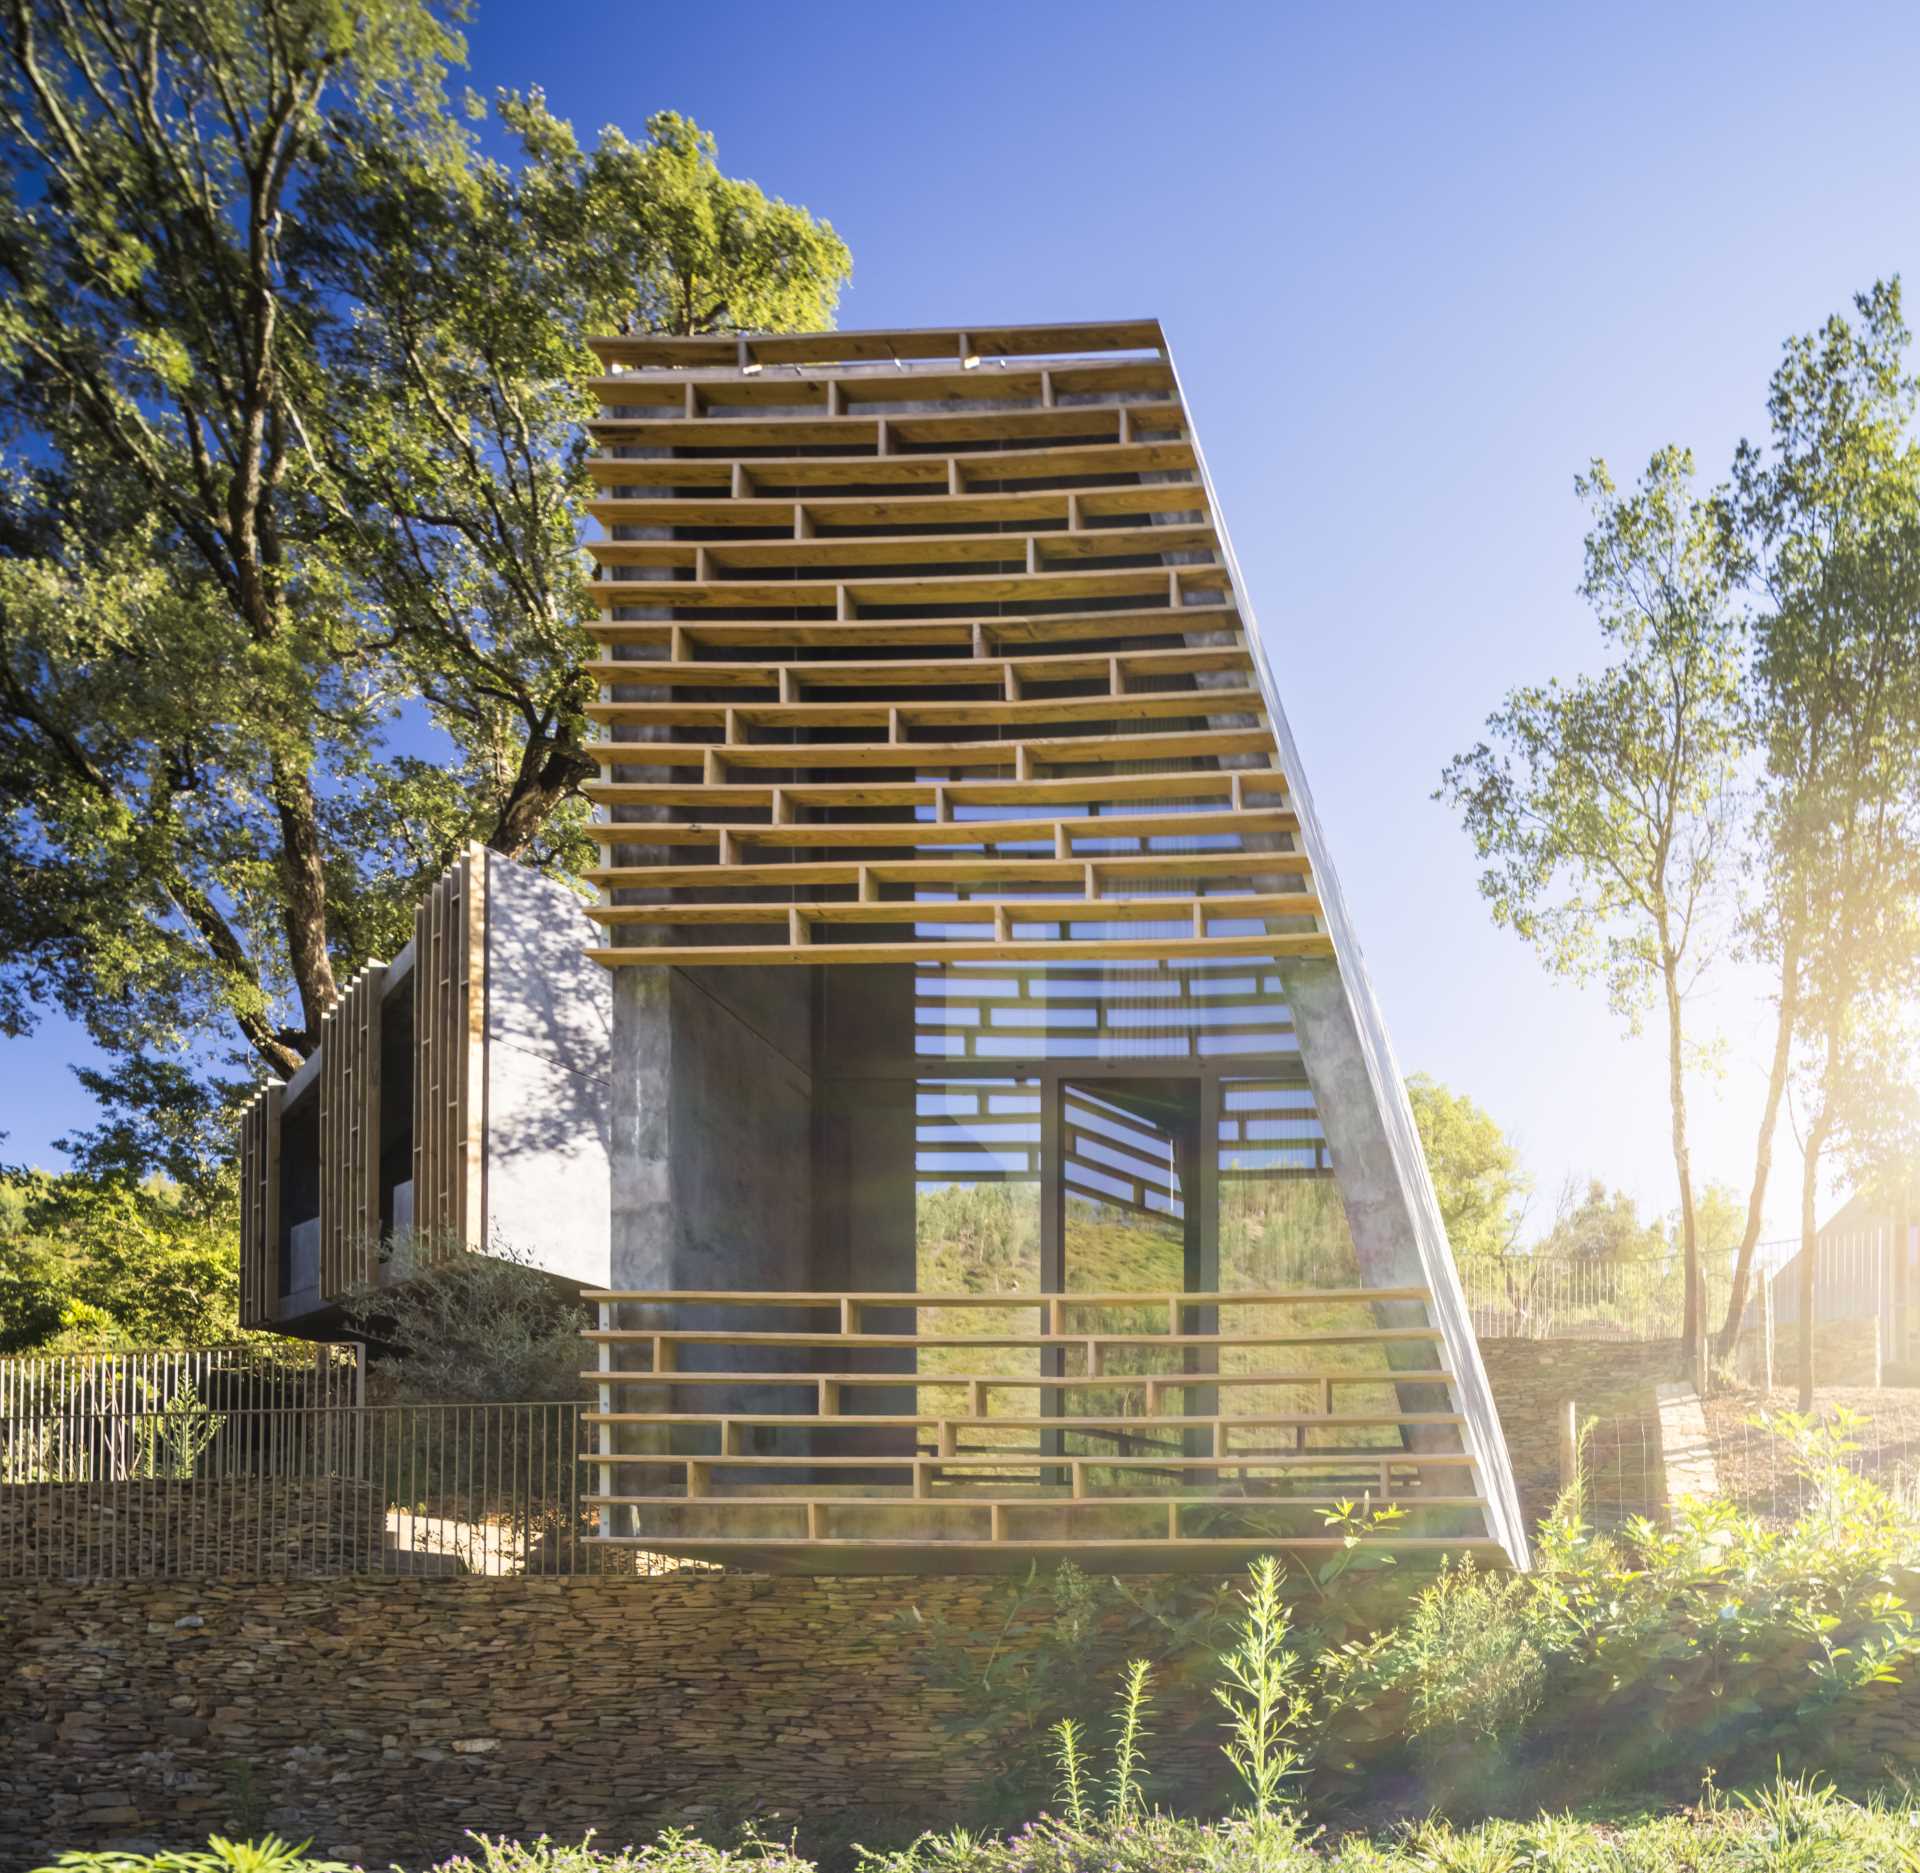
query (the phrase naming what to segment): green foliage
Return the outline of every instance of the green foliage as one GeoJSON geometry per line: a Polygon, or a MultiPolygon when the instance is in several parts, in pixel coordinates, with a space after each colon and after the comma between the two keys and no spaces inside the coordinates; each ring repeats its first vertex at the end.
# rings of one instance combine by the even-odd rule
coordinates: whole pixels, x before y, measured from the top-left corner
{"type": "MultiPolygon", "coordinates": [[[[855,1849],[859,1873],[1916,1873],[1920,1868],[1920,1810],[1910,1800],[1854,1802],[1816,1779],[1775,1776],[1752,1790],[1706,1800],[1686,1809],[1599,1823],[1552,1812],[1465,1829],[1435,1817],[1377,1836],[1351,1832],[1332,1840],[1283,1824],[1264,1826],[1242,1819],[1205,1823],[1154,1812],[1116,1823],[1043,1818],[1006,1837],[963,1830],[925,1835],[897,1852],[855,1849]]],[[[600,1850],[589,1839],[577,1845],[482,1840],[430,1873],[818,1873],[813,1862],[775,1844],[753,1841],[730,1851],[670,1831],[648,1847],[600,1850]]],[[[56,1865],[62,1873],[322,1873],[328,1864],[294,1856],[270,1840],[251,1850],[243,1844],[215,1843],[225,1854],[67,1854],[56,1865]]]]}
{"type": "Polygon", "coordinates": [[[1658,1004],[1667,1038],[1668,1096],[1687,1279],[1686,1333],[1698,1325],[1699,1292],[1685,1075],[1690,1055],[1686,1002],[1727,918],[1725,896],[1737,839],[1736,787],[1750,740],[1742,689],[1743,637],[1736,596],[1745,561],[1724,491],[1697,494],[1691,453],[1670,446],[1655,453],[1638,487],[1623,495],[1600,460],[1575,485],[1592,512],[1582,590],[1594,608],[1608,665],[1597,674],[1513,690],[1487,723],[1489,738],[1448,764],[1439,794],[1460,812],[1484,868],[1480,883],[1495,918],[1534,945],[1555,973],[1605,981],[1611,1004],[1635,1032],[1658,1004]]]}
{"type": "Polygon", "coordinates": [[[1548,1258],[1568,1258],[1602,1262],[1628,1262],[1655,1258],[1667,1252],[1668,1239],[1658,1224],[1640,1219],[1633,1199],[1622,1191],[1609,1192],[1596,1177],[1577,1198],[1570,1187],[1564,1195],[1552,1228],[1535,1251],[1548,1258]]]}
{"type": "Polygon", "coordinates": [[[1484,1752],[1475,1769],[1491,1769],[1539,1708],[1547,1678],[1548,1616],[1526,1577],[1487,1574],[1468,1561],[1447,1564],[1390,1633],[1369,1643],[1345,1646],[1324,1660],[1323,1695],[1330,1707],[1369,1703],[1396,1689],[1407,1690],[1405,1734],[1425,1757],[1440,1757],[1467,1744],[1484,1752]]]}
{"type": "Polygon", "coordinates": [[[1250,1814],[1257,1823],[1268,1824],[1279,1814],[1284,1783],[1297,1772],[1298,1756],[1288,1739],[1307,1722],[1312,1705],[1303,1687],[1303,1660],[1286,1644],[1289,1620],[1281,1595],[1281,1569],[1275,1557],[1261,1556],[1250,1567],[1237,1643],[1218,1658],[1223,1683],[1214,1686],[1214,1695],[1227,1714],[1230,1741],[1222,1749],[1247,1794],[1250,1814]]]}
{"type": "Polygon", "coordinates": [[[351,1873],[344,1863],[307,1857],[307,1843],[294,1846],[271,1834],[258,1842],[237,1842],[213,1835],[205,1851],[165,1852],[151,1856],[114,1850],[95,1854],[73,1852],[62,1855],[53,1868],[39,1869],[43,1873],[152,1873],[351,1873]]]}
{"type": "Polygon", "coordinates": [[[1115,1735],[1108,1789],[1107,1819],[1118,1823],[1145,1809],[1143,1786],[1147,1776],[1143,1747],[1150,1732],[1147,1726],[1151,1665],[1145,1658],[1129,1660],[1115,1710],[1115,1735]]]}
{"type": "Polygon", "coordinates": [[[1823,1423],[1787,1418],[1773,1427],[1792,1442],[1814,1487],[1808,1510],[1788,1528],[1773,1528],[1723,1502],[1682,1501],[1666,1529],[1641,1519],[1610,1538],[1583,1523],[1576,1490],[1542,1529],[1532,1575],[1502,1577],[1451,1567],[1423,1590],[1403,1620],[1323,1658],[1318,1701],[1325,1764],[1338,1774],[1376,1775],[1398,1755],[1432,1802],[1471,1809],[1555,1795],[1585,1798],[1652,1787],[1683,1788],[1711,1767],[1752,1771],[1784,1751],[1803,1763],[1821,1762],[1834,1716],[1864,1691],[1903,1676],[1920,1656],[1920,1636],[1899,1589],[1903,1571],[1920,1553],[1920,1528],[1909,1505],[1845,1465],[1851,1426],[1843,1416],[1823,1423]]]}
{"type": "Polygon", "coordinates": [[[1427,1074],[1415,1074],[1407,1081],[1407,1092],[1455,1260],[1501,1257],[1512,1250],[1522,1221],[1529,1182],[1520,1170],[1517,1151],[1497,1122],[1467,1095],[1455,1093],[1427,1074]]]}
{"type": "Polygon", "coordinates": [[[1495,1821],[1467,1830],[1433,1817],[1377,1838],[1353,1833],[1336,1840],[1241,1820],[1205,1824],[1156,1814],[1119,1826],[1074,1826],[1044,1819],[1006,1839],[959,1832],[924,1837],[902,1852],[865,1855],[860,1873],[1383,1873],[1913,1873],[1920,1865],[1920,1812],[1912,1804],[1852,1803],[1816,1780],[1780,1778],[1744,1798],[1708,1800],[1690,1809],[1600,1825],[1548,1811],[1526,1821],[1495,1821]]]}
{"type": "Polygon", "coordinates": [[[228,1215],[207,1216],[176,1187],[162,1182],[16,1171],[0,1175],[0,1353],[100,1351],[143,1346],[220,1344],[240,1337],[237,1317],[238,1233],[228,1215]]]}
{"type": "Polygon", "coordinates": [[[419,1233],[393,1238],[385,1248],[387,1280],[356,1289],[345,1301],[349,1334],[382,1349],[373,1389],[384,1403],[431,1403],[566,1400],[582,1396],[580,1332],[589,1324],[587,1310],[566,1284],[532,1266],[510,1244],[499,1242],[484,1256],[419,1233]]]}
{"type": "Polygon", "coordinates": [[[711,1846],[678,1830],[668,1830],[650,1845],[609,1850],[594,1848],[592,1833],[577,1845],[557,1843],[543,1835],[530,1844],[475,1835],[473,1850],[437,1864],[431,1873],[815,1873],[813,1863],[778,1845],[751,1837],[741,1849],[729,1850],[711,1846]]]}
{"type": "Polygon", "coordinates": [[[30,1027],[36,1003],[61,1005],[113,1056],[120,1107],[88,1162],[187,1175],[207,1154],[175,1096],[232,1050],[251,1073],[297,1069],[342,981],[405,941],[422,888],[469,839],[566,876],[583,866],[585,584],[581,560],[589,331],[826,324],[850,262],[832,228],[720,171],[711,137],[669,112],[637,143],[610,129],[587,149],[535,93],[497,101],[513,157],[490,161],[444,91],[463,53],[456,0],[25,0],[9,10],[0,67],[0,439],[0,793],[0,1033],[30,1027]]]}
{"type": "MultiPolygon", "coordinates": [[[[1899,283],[1893,280],[1856,297],[1854,320],[1838,317],[1790,342],[1770,384],[1768,447],[1742,442],[1734,469],[1742,523],[1753,542],[1762,600],[1755,622],[1754,704],[1764,762],[1759,833],[1769,896],[1755,927],[1780,958],[1802,1041],[1802,1237],[1811,1246],[1822,1157],[1837,1148],[1863,1181],[1912,1156],[1916,1128],[1911,1086],[1916,988],[1920,990],[1920,444],[1912,434],[1920,387],[1911,371],[1899,283]]],[[[1802,1405],[1813,1391],[1811,1306],[1803,1306],[1802,1405]]],[[[1804,1300],[1811,1303],[1812,1255],[1807,1254],[1804,1300]]]]}
{"type": "Polygon", "coordinates": [[[1046,1764],[1062,1772],[1060,1723],[1074,1723],[1074,1750],[1080,1753],[1086,1732],[1079,1726],[1112,1675],[1124,1670],[1129,1649],[1151,1644],[1160,1692],[1179,1714],[1175,1738],[1204,1726],[1216,1656],[1230,1631],[1235,1602],[1230,1588],[1201,1579],[1130,1582],[1091,1575],[1065,1561],[1045,1576],[1035,1564],[1021,1580],[997,1587],[990,1605],[994,1637],[983,1647],[972,1628],[958,1629],[913,1607],[893,1622],[903,1641],[912,1641],[916,1665],[954,1704],[944,1724],[967,1748],[985,1752],[994,1774],[988,1804],[996,1815],[1022,1814],[1050,1794],[1046,1764]]]}

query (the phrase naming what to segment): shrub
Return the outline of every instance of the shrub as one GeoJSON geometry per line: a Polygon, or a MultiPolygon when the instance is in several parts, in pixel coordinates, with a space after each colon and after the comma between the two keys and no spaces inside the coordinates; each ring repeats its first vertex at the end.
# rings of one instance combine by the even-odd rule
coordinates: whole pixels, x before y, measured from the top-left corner
{"type": "Polygon", "coordinates": [[[346,1300],[348,1331],[375,1344],[383,1353],[372,1376],[372,1389],[379,1402],[422,1403],[571,1400],[582,1396],[580,1333],[589,1323],[586,1309],[567,1285],[537,1268],[514,1246],[497,1239],[488,1254],[476,1253],[449,1239],[422,1232],[396,1236],[382,1249],[386,1279],[354,1290],[346,1300]]]}

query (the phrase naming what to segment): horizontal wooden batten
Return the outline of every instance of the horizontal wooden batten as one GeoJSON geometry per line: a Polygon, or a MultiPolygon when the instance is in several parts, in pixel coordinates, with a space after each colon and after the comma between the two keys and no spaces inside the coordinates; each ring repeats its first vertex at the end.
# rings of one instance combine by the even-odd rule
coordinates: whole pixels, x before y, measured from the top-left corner
{"type": "MultiPolygon", "coordinates": [[[[1461,1426],[1466,1419],[1452,1412],[1377,1412],[1262,1414],[1239,1417],[1196,1417],[1189,1415],[1149,1424],[1132,1415],[966,1415],[915,1410],[895,1413],[761,1414],[751,1412],[587,1411],[581,1417],[588,1424],[672,1425],[727,1430],[755,1429],[874,1428],[1044,1430],[1057,1432],[1106,1431],[1137,1438],[1154,1430],[1175,1431],[1220,1427],[1230,1430],[1333,1430],[1420,1426],[1461,1426]]],[[[652,1382],[654,1374],[632,1375],[652,1382]]],[[[929,1378],[930,1386],[946,1382],[929,1378]]]]}
{"type": "MultiPolygon", "coordinates": [[[[1284,794],[1286,778],[1274,767],[1141,774],[1110,774],[1006,780],[967,779],[872,782],[713,783],[690,787],[668,782],[605,781],[585,783],[586,797],[603,806],[710,805],[716,809],[774,808],[776,795],[787,808],[804,811],[895,807],[932,810],[1010,806],[1096,805],[1113,802],[1239,799],[1284,794]]],[[[997,821],[965,821],[985,838],[997,821]]],[[[1070,830],[1091,822],[1076,816],[1063,819],[1070,830]]],[[[1168,813],[1168,831],[1177,831],[1182,818],[1168,813]]],[[[622,750],[649,748],[655,744],[613,744],[622,750]]],[[[901,822],[921,831],[929,822],[901,822]]]]}
{"type": "MultiPolygon", "coordinates": [[[[616,903],[591,906],[587,915],[610,927],[779,923],[809,931],[816,925],[927,925],[985,923],[1010,936],[1016,927],[1038,924],[1098,924],[1147,921],[1197,929],[1210,919],[1316,918],[1320,913],[1320,901],[1309,893],[1247,893],[1199,897],[1125,898],[1098,896],[948,900],[849,900],[616,903]]],[[[724,876],[713,878],[712,886],[725,886],[724,876]]]]}
{"type": "Polygon", "coordinates": [[[1087,517],[1206,512],[1208,498],[1198,481],[1007,494],[949,493],[945,487],[923,489],[891,498],[839,497],[705,499],[691,498],[601,498],[588,502],[588,514],[608,526],[750,529],[806,539],[800,528],[923,527],[991,523],[1005,525],[1034,520],[1066,522],[1076,515],[1087,517]]]}
{"type": "Polygon", "coordinates": [[[620,371],[588,379],[586,389],[604,406],[617,408],[654,402],[663,390],[676,389],[692,392],[698,411],[765,408],[797,410],[906,402],[951,401],[957,403],[1026,401],[1044,404],[1079,397],[1171,398],[1175,387],[1170,367],[1160,360],[1142,359],[1122,362],[1059,361],[1024,367],[919,369],[909,374],[873,368],[791,368],[742,376],[737,367],[682,367],[670,380],[620,371]]]}
{"type": "Polygon", "coordinates": [[[983,941],[905,937],[858,943],[808,942],[795,945],[712,943],[588,948],[589,958],[606,966],[647,965],[655,967],[885,965],[919,962],[1039,962],[1084,957],[1105,960],[1169,960],[1238,956],[1331,957],[1332,941],[1322,934],[1129,938],[1103,937],[1072,940],[1061,937],[983,941]]]}
{"type": "Polygon", "coordinates": [[[1004,693],[1009,679],[1023,687],[1037,684],[1109,681],[1116,672],[1123,681],[1139,682],[1193,674],[1251,671],[1253,658],[1244,643],[1194,648],[1039,654],[1019,656],[988,654],[967,658],[821,659],[771,666],[763,662],[681,661],[596,659],[584,665],[587,673],[607,685],[670,686],[778,691],[784,682],[794,688],[938,688],[978,686],[1004,693]]]}
{"type": "MultiPolygon", "coordinates": [[[[1437,1366],[1384,1370],[1274,1368],[1227,1372],[1062,1376],[961,1370],[941,1373],[836,1371],[831,1373],[730,1370],[623,1371],[600,1368],[582,1370],[580,1377],[612,1390],[713,1385],[804,1386],[817,1391],[823,1379],[837,1387],[884,1387],[913,1391],[955,1386],[1051,1392],[1097,1389],[1143,1392],[1157,1398],[1168,1391],[1241,1389],[1317,1385],[1323,1386],[1406,1387],[1448,1385],[1450,1372],[1437,1366]]],[[[1138,1429],[1178,1428],[1199,1420],[1180,1415],[1164,1420],[1134,1419],[1138,1429]]]]}
{"type": "Polygon", "coordinates": [[[586,715],[598,723],[725,729],[733,727],[802,732],[827,728],[1018,727],[1026,724],[1074,721],[1147,721],[1164,718],[1201,719],[1219,716],[1264,716],[1264,698],[1255,687],[1104,693],[1087,696],[1050,696],[1026,699],[943,699],[931,701],[757,701],[691,702],[677,699],[662,701],[613,701],[587,705],[586,715]]]}
{"type": "Polygon", "coordinates": [[[841,416],[599,416],[584,425],[594,440],[610,446],[699,448],[723,452],[732,448],[835,447],[870,449],[879,455],[900,444],[934,447],[1033,439],[1110,437],[1123,443],[1138,434],[1177,435],[1184,430],[1184,411],[1176,401],[1156,400],[1020,410],[959,409],[935,413],[841,416]]]}
{"type": "Polygon", "coordinates": [[[1272,750],[1271,731],[1263,728],[1177,731],[1150,734],[1029,737],[1015,741],[976,740],[765,742],[606,741],[586,744],[586,756],[606,767],[692,767],[753,768],[795,772],[865,768],[912,769],[983,767],[1019,771],[1023,762],[1060,766],[1092,766],[1160,759],[1257,755],[1272,750]]]}
{"type": "MultiPolygon", "coordinates": [[[[837,847],[884,850],[925,847],[1007,845],[1038,840],[1065,841],[1072,856],[1081,840],[1292,836],[1299,829],[1296,815],[1282,809],[1229,809],[1178,814],[1130,815],[1120,814],[1043,819],[915,821],[866,824],[835,821],[787,824],[743,822],[594,822],[587,834],[604,845],[719,845],[723,836],[740,848],[800,850],[837,847]]],[[[588,882],[609,882],[597,872],[588,874],[588,882]]]]}
{"type": "Polygon", "coordinates": [[[884,487],[904,493],[949,494],[955,487],[997,483],[1061,482],[1126,474],[1189,473],[1196,467],[1192,444],[1185,439],[1157,439],[1143,442],[1097,441],[949,454],[752,456],[652,457],[589,456],[583,466],[597,487],[733,488],[739,479],[753,486],[804,488],[884,487]]]}
{"type": "Polygon", "coordinates": [[[606,540],[589,543],[588,552],[603,567],[682,570],[711,569],[701,577],[798,567],[845,568],[976,562],[1067,561],[1078,559],[1152,556],[1167,552],[1210,552],[1215,540],[1211,528],[1172,521],[1145,527],[1080,528],[1022,532],[918,532],[900,535],[743,537],[686,541],[606,540]]]}
{"type": "Polygon", "coordinates": [[[602,619],[588,623],[587,630],[600,644],[670,648],[677,642],[688,648],[742,646],[764,651],[823,649],[842,655],[856,647],[897,647],[912,650],[981,645],[1016,655],[1024,645],[1101,642],[1147,637],[1179,638],[1235,630],[1239,621],[1233,605],[1187,601],[1176,611],[1163,603],[1150,608],[1020,616],[983,613],[977,617],[785,620],[781,619],[717,620],[704,618],[602,619]]]}
{"type": "Polygon", "coordinates": [[[1079,859],[989,857],[855,860],[795,860],[770,864],[726,863],[691,866],[656,865],[602,868],[588,873],[587,881],[613,889],[693,889],[824,886],[932,886],[962,884],[1027,884],[1085,880],[1102,885],[1154,878],[1205,876],[1304,876],[1309,868],[1305,856],[1284,852],[1213,852],[1113,856],[1079,859]]]}
{"type": "MultiPolygon", "coordinates": [[[[1092,598],[1160,596],[1172,591],[1183,596],[1189,590],[1224,591],[1226,574],[1220,564],[1090,570],[1057,567],[1033,572],[935,573],[914,577],[869,576],[857,570],[838,578],[829,569],[814,577],[779,579],[771,577],[664,581],[590,581],[587,589],[594,601],[605,607],[734,608],[836,606],[908,607],[927,604],[1024,604],[1056,600],[1075,602],[1092,598]]],[[[1166,625],[1169,633],[1183,630],[1175,615],[1166,625]]]]}
{"type": "Polygon", "coordinates": [[[910,1290],[678,1289],[587,1289],[579,1297],[588,1304],[607,1304],[822,1308],[852,1309],[854,1321],[868,1308],[1087,1310],[1147,1306],[1165,1311],[1217,1306],[1316,1306],[1402,1302],[1431,1303],[1432,1291],[1423,1285],[1233,1290],[1016,1290],[991,1294],[910,1290]]]}
{"type": "Polygon", "coordinates": [[[1155,318],[1083,323],[1046,323],[967,330],[956,327],[909,328],[793,334],[597,335],[585,341],[602,364],[636,367],[696,367],[802,365],[863,360],[881,362],[976,357],[1029,357],[1124,351],[1164,352],[1164,336],[1155,318]]]}

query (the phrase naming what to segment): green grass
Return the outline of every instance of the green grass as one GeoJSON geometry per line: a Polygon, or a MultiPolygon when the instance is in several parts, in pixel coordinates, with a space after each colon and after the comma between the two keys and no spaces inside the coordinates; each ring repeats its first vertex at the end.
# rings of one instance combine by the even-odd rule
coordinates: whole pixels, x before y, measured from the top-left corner
{"type": "MultiPolygon", "coordinates": [[[[1245,1821],[1204,1824],[1152,1812],[1078,1828],[1045,1816],[1009,1835],[959,1832],[924,1836],[904,1849],[854,1852],[824,1873],[1037,1873],[1920,1873],[1920,1809],[1907,1799],[1850,1800],[1818,1781],[1778,1779],[1750,1793],[1715,1797],[1683,1811],[1540,1816],[1461,1829],[1433,1820],[1378,1834],[1311,1833],[1285,1821],[1262,1826],[1245,1821]]],[[[816,1873],[817,1864],[783,1844],[752,1841],[727,1850],[672,1832],[641,1848],[479,1841],[466,1853],[415,1873],[816,1873]]],[[[325,1862],[218,1842],[221,1853],[144,1856],[117,1853],[67,1856],[58,1867],[98,1873],[176,1873],[257,1868],[263,1873],[315,1873],[325,1862]]]]}

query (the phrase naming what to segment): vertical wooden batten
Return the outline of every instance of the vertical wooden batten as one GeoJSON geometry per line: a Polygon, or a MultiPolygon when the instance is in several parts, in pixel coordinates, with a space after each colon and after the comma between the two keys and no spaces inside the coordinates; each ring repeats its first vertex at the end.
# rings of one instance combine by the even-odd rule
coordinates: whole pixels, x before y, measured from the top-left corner
{"type": "Polygon", "coordinates": [[[252,1330],[271,1326],[278,1298],[279,1172],[280,1122],[283,1082],[268,1081],[242,1113],[240,1147],[240,1324],[252,1330]]]}
{"type": "Polygon", "coordinates": [[[486,854],[476,845],[442,876],[415,914],[414,1004],[415,1088],[413,1152],[415,1229],[441,1245],[478,1249],[484,1245],[485,909],[486,854]]]}
{"type": "Polygon", "coordinates": [[[336,1300],[374,1278],[381,1227],[379,1189],[381,1010],[387,966],[375,963],[360,972],[322,1023],[318,1088],[320,1263],[320,1293],[325,1300],[336,1300]]]}

